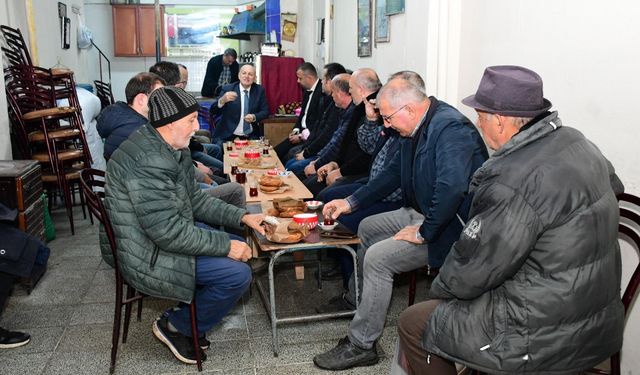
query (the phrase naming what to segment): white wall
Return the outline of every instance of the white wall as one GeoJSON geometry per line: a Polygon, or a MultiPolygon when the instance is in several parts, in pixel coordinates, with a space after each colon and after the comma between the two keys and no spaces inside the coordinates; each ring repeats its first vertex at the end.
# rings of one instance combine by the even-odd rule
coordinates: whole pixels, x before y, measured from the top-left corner
{"type": "Polygon", "coordinates": [[[325,0],[298,0],[298,9],[301,9],[298,13],[298,32],[296,36],[298,43],[299,50],[297,55],[306,61],[312,63],[318,71],[318,75],[322,74],[322,68],[325,64],[324,48],[324,44],[316,44],[316,19],[325,18],[325,0]]]}
{"type": "Polygon", "coordinates": [[[600,147],[603,153],[612,161],[629,192],[640,195],[640,155],[637,150],[640,143],[640,123],[635,110],[638,106],[640,79],[636,69],[640,64],[640,25],[636,17],[640,14],[640,3],[629,0],[606,3],[594,0],[536,1],[493,0],[480,2],[463,0],[459,80],[460,97],[474,93],[485,66],[500,64],[524,65],[538,72],[544,80],[545,96],[551,100],[566,125],[577,128],[600,147]]]}
{"type": "MultiPolygon", "coordinates": [[[[333,46],[334,60],[352,69],[367,66],[376,69],[383,80],[389,73],[403,69],[412,69],[424,75],[429,92],[454,104],[472,119],[476,117],[474,111],[461,105],[460,99],[475,92],[485,66],[504,64],[516,64],[526,66],[538,72],[545,82],[545,96],[551,100],[566,125],[577,128],[596,144],[613,163],[628,192],[640,196],[640,122],[636,114],[640,76],[636,73],[640,62],[640,25],[637,21],[640,11],[640,4],[629,0],[605,3],[593,0],[538,1],[510,0],[487,0],[482,2],[471,0],[406,0],[406,14],[391,17],[391,42],[374,48],[372,57],[358,58],[356,50],[356,24],[357,0],[334,0],[335,12],[333,46]]],[[[634,308],[627,322],[622,360],[624,374],[631,374],[640,366],[640,308],[634,308]]],[[[625,280],[637,263],[637,255],[626,245],[623,259],[623,272],[625,280]]]]}
{"type": "Polygon", "coordinates": [[[354,70],[360,68],[367,67],[375,69],[384,83],[390,74],[400,70],[407,69],[416,71],[422,74],[426,74],[427,64],[426,43],[427,39],[429,0],[406,0],[405,13],[392,16],[390,20],[390,42],[377,44],[377,47],[372,47],[372,57],[357,57],[357,0],[334,0],[333,39],[333,61],[343,64],[346,68],[354,70]]]}

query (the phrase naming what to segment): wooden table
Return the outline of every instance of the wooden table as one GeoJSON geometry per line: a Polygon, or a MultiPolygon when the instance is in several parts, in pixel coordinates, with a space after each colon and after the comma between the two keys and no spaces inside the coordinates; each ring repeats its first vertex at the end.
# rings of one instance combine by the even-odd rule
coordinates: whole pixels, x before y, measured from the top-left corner
{"type": "MultiPolygon", "coordinates": [[[[246,203],[258,203],[262,201],[272,201],[277,198],[290,197],[296,199],[313,199],[313,195],[299,179],[293,174],[282,177],[283,181],[292,188],[284,193],[273,194],[269,194],[259,191],[257,196],[253,197],[249,196],[249,189],[252,182],[257,182],[261,176],[267,173],[267,169],[253,168],[243,168],[240,169],[248,169],[247,180],[243,185],[245,189],[246,203]]],[[[236,151],[235,148],[231,151],[226,151],[226,145],[222,145],[225,147],[224,162],[224,173],[230,174],[232,163],[239,161],[244,149],[236,151]],[[228,156],[228,152],[237,152],[240,156],[232,158],[228,156]]],[[[270,153],[267,159],[275,161],[277,167],[280,171],[284,171],[284,167],[278,158],[274,150],[270,149],[270,153]]],[[[254,148],[262,150],[260,147],[254,148]]]]}
{"type": "MultiPolygon", "coordinates": [[[[344,249],[351,254],[354,264],[354,278],[358,280],[357,256],[355,251],[349,246],[359,244],[359,238],[345,239],[338,239],[322,237],[319,228],[314,228],[302,242],[295,244],[279,244],[268,241],[264,236],[252,230],[252,241],[259,250],[268,254],[270,258],[268,269],[268,294],[259,277],[254,278],[259,295],[269,315],[272,327],[272,345],[274,356],[278,356],[278,345],[277,328],[278,324],[309,322],[341,317],[349,317],[355,315],[355,310],[281,318],[278,318],[275,301],[275,285],[274,268],[280,256],[291,253],[303,255],[307,252],[316,251],[324,249],[344,249]]],[[[356,282],[355,288],[356,308],[359,300],[359,290],[356,282]]],[[[318,277],[318,289],[322,288],[322,278],[318,277]]],[[[250,211],[255,211],[260,205],[251,205],[250,211]]],[[[321,275],[321,263],[317,261],[318,267],[318,274],[321,275]]],[[[294,258],[294,263],[303,262],[294,258]]]]}

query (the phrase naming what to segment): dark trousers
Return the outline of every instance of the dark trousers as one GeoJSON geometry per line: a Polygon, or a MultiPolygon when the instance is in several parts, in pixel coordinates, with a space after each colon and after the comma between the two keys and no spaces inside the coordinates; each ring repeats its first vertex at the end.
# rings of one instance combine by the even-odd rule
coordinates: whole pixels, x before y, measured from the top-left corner
{"type": "Polygon", "coordinates": [[[309,190],[317,199],[324,194],[324,190],[330,188],[353,183],[357,180],[365,176],[360,175],[352,176],[344,176],[336,180],[332,185],[328,186],[325,182],[325,180],[318,182],[316,173],[315,175],[308,176],[303,182],[304,184],[309,190]]]}
{"type": "Polygon", "coordinates": [[[290,158],[291,160],[290,151],[295,148],[296,151],[301,149],[297,146],[302,146],[305,142],[295,144],[291,143],[288,138],[284,139],[284,140],[274,147],[279,159],[285,164],[290,158]]]}
{"type": "Polygon", "coordinates": [[[398,323],[399,343],[398,364],[410,375],[456,375],[457,371],[454,363],[450,361],[433,354],[429,354],[422,346],[423,335],[426,327],[433,312],[442,300],[429,300],[409,307],[401,313],[398,323]]]}

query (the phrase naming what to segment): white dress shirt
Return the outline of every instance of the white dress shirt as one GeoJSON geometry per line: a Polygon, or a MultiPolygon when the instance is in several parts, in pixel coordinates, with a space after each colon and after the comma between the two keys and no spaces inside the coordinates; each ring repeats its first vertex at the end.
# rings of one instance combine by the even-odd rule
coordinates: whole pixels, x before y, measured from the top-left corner
{"type": "Polygon", "coordinates": [[[245,105],[249,106],[249,103],[245,103],[244,95],[244,91],[247,90],[248,94],[249,98],[251,94],[250,95],[251,86],[244,88],[240,83],[239,87],[240,91],[239,97],[240,96],[241,105],[240,110],[240,117],[239,122],[235,130],[234,131],[234,135],[236,135],[240,136],[245,135],[243,131],[244,129],[244,120],[243,116],[244,110],[245,105]]]}

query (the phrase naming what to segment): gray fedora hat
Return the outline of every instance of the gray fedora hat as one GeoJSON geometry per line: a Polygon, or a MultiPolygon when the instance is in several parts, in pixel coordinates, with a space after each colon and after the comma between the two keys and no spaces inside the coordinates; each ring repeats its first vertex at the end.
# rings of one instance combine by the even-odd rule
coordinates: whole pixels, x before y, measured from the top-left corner
{"type": "Polygon", "coordinates": [[[506,116],[521,117],[533,117],[547,110],[552,106],[551,102],[543,97],[543,83],[541,77],[532,70],[518,66],[492,66],[486,68],[476,93],[463,99],[462,103],[477,110],[506,116]]]}

